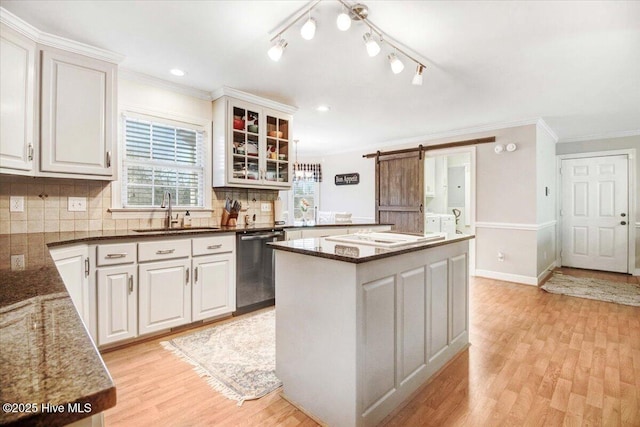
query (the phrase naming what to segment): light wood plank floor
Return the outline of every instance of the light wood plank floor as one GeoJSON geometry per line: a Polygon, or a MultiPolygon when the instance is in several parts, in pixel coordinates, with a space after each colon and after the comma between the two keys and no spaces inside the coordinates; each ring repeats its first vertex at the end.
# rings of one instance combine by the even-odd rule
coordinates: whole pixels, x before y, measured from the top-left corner
{"type": "MultiPolygon", "coordinates": [[[[470,307],[471,315],[470,338],[472,346],[449,365],[426,386],[416,392],[407,404],[383,422],[389,426],[578,426],[583,425],[640,426],[640,308],[551,294],[534,287],[472,277],[470,307]]],[[[104,359],[117,385],[118,405],[105,413],[106,426],[282,426],[313,426],[318,425],[283,399],[278,390],[259,400],[246,402],[240,407],[214,391],[186,364],[158,344],[161,338],[104,354],[104,359]]],[[[568,274],[597,276],[640,284],[640,279],[628,276],[563,269],[568,274]]]]}

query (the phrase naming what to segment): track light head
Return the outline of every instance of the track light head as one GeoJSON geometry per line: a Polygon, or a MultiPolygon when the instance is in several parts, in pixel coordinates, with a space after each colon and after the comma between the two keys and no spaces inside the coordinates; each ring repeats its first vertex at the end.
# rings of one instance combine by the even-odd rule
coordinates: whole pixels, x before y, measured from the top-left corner
{"type": "Polygon", "coordinates": [[[416,73],[413,78],[412,80],[412,84],[414,85],[421,86],[423,83],[423,76],[424,66],[420,64],[418,64],[416,69],[416,73]]]}
{"type": "Polygon", "coordinates": [[[316,29],[316,20],[310,17],[308,19],[302,27],[300,31],[302,38],[306,40],[310,40],[314,38],[316,29]]]}
{"type": "Polygon", "coordinates": [[[398,74],[403,71],[404,67],[404,65],[396,55],[395,53],[392,53],[388,55],[388,57],[391,68],[394,74],[398,74]]]}
{"type": "Polygon", "coordinates": [[[279,38],[269,50],[268,55],[272,60],[276,62],[280,60],[284,51],[288,44],[284,39],[279,38]]]}
{"type": "Polygon", "coordinates": [[[379,44],[378,43],[374,38],[370,32],[367,32],[363,37],[366,46],[367,52],[370,57],[374,57],[375,56],[379,53],[381,49],[379,44]]]}
{"type": "Polygon", "coordinates": [[[339,30],[342,31],[346,31],[350,28],[351,24],[351,19],[347,13],[343,10],[338,16],[336,20],[336,24],[339,30]]]}

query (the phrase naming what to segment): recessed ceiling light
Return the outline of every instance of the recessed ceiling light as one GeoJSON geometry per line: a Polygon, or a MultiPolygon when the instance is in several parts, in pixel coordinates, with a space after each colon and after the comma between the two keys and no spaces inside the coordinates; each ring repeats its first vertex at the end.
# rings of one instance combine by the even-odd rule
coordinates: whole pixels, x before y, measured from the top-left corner
{"type": "Polygon", "coordinates": [[[173,69],[171,69],[170,72],[172,75],[181,77],[185,75],[186,73],[185,71],[175,68],[173,69]]]}
{"type": "Polygon", "coordinates": [[[325,105],[321,105],[317,107],[316,110],[320,112],[326,112],[330,111],[331,108],[329,106],[325,105]]]}

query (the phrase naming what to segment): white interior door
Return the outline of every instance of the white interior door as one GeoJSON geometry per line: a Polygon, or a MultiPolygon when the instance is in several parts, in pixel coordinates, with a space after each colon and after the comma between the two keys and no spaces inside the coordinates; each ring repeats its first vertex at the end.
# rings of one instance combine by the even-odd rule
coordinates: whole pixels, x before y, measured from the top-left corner
{"type": "Polygon", "coordinates": [[[561,260],[563,266],[628,273],[628,160],[626,155],[562,160],[562,245],[561,260]]]}

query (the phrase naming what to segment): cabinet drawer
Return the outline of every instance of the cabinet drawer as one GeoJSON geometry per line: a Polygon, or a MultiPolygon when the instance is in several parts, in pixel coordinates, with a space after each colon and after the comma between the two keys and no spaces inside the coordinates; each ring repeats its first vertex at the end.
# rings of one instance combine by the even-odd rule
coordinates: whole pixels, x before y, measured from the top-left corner
{"type": "Polygon", "coordinates": [[[141,262],[186,257],[190,256],[191,250],[191,243],[190,239],[183,239],[179,240],[153,241],[138,244],[138,261],[141,262]]]}
{"type": "Polygon", "coordinates": [[[121,243],[117,244],[97,245],[97,266],[103,266],[121,264],[134,263],[136,260],[136,243],[121,243]]]}
{"type": "Polygon", "coordinates": [[[219,253],[235,251],[235,234],[232,235],[228,235],[211,237],[195,238],[192,239],[192,255],[195,256],[219,253]]]}

